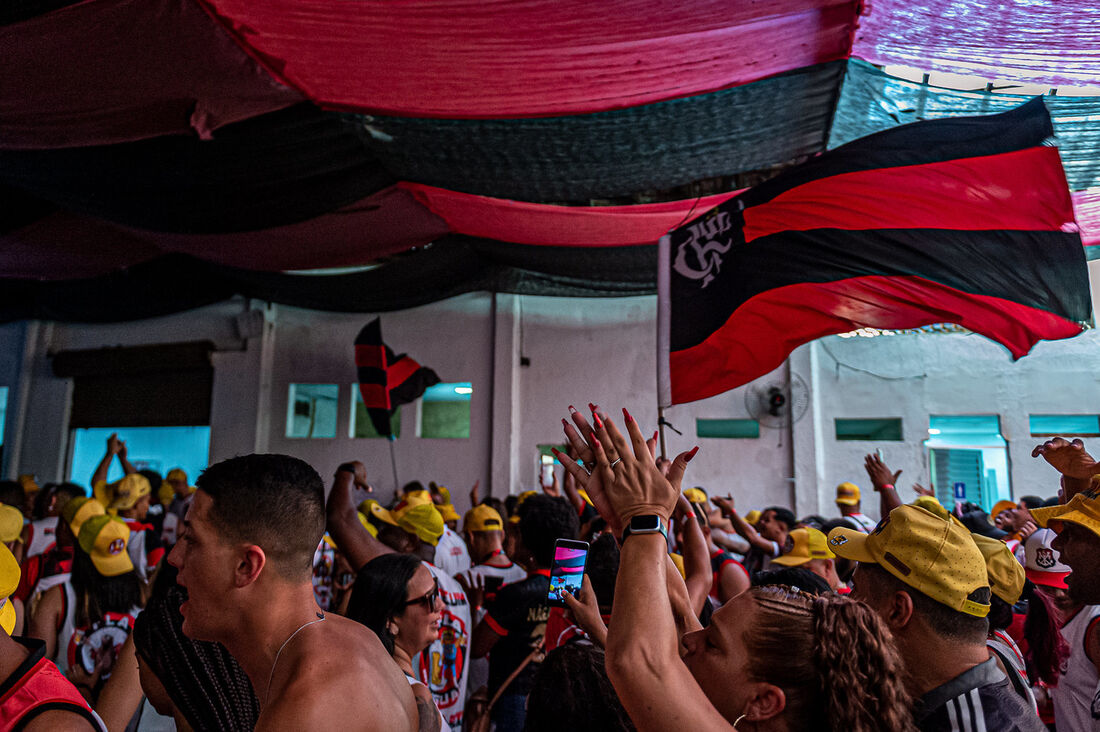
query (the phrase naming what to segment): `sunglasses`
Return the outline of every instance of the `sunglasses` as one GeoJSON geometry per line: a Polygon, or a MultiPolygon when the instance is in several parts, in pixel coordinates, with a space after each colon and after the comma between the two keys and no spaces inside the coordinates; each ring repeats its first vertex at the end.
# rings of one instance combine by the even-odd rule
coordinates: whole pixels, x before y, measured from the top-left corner
{"type": "Polygon", "coordinates": [[[429,612],[433,610],[440,596],[438,580],[433,578],[433,587],[429,592],[424,595],[405,602],[405,607],[420,604],[429,612]]]}

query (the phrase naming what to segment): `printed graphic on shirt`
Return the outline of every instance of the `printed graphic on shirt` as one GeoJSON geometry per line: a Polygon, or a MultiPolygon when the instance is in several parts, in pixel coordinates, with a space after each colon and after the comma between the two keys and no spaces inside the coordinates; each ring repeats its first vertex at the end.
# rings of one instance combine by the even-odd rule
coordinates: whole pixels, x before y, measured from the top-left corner
{"type": "Polygon", "coordinates": [[[68,647],[68,664],[70,668],[76,667],[77,662],[90,675],[98,668],[103,669],[100,679],[105,679],[109,677],[119,651],[132,629],[134,617],[128,614],[107,613],[105,619],[87,628],[77,628],[70,639],[68,647]]]}

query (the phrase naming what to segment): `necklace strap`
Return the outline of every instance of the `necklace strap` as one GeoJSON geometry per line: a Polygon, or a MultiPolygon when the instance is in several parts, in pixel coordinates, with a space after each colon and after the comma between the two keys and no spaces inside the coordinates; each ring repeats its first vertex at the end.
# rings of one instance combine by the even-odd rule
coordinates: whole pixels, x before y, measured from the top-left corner
{"type": "Polygon", "coordinates": [[[282,644],[277,652],[270,671],[264,701],[265,707],[270,697],[271,685],[274,673],[281,654],[290,641],[308,626],[321,622],[326,618],[324,612],[317,612],[318,617],[299,626],[282,644]]]}

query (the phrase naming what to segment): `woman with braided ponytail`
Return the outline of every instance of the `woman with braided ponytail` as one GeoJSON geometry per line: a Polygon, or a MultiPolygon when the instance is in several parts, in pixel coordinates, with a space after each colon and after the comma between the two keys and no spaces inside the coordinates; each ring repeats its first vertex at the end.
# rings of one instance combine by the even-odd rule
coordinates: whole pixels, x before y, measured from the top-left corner
{"type": "Polygon", "coordinates": [[[902,683],[902,664],[884,624],[866,605],[838,596],[817,597],[782,586],[755,587],[734,598],[715,613],[706,629],[691,628],[680,638],[666,585],[684,584],[669,560],[663,529],[676,506],[685,469],[698,449],[678,455],[666,473],[659,469],[636,421],[623,409],[626,436],[606,414],[593,407],[594,427],[577,411],[571,410],[572,424],[566,423],[566,435],[583,464],[567,459],[562,462],[621,541],[620,566],[606,648],[606,671],[637,730],[764,730],[786,732],[810,729],[829,729],[847,732],[913,732],[911,702],[902,683]]]}
{"type": "Polygon", "coordinates": [[[248,676],[224,647],[217,643],[190,640],[182,631],[183,618],[179,608],[186,598],[185,590],[177,584],[175,568],[165,564],[160,570],[150,599],[135,623],[133,637],[140,670],[141,684],[150,702],[159,713],[174,716],[198,732],[220,730],[231,732],[254,730],[261,708],[248,676]]]}

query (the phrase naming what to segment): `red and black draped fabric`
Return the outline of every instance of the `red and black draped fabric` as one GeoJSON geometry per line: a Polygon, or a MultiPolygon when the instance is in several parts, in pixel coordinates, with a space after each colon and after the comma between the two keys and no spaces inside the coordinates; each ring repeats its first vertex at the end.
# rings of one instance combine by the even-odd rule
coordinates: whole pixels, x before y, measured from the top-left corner
{"type": "Polygon", "coordinates": [[[421,396],[427,388],[440,382],[438,375],[432,370],[423,366],[405,354],[397,355],[382,340],[380,319],[376,318],[365,326],[355,338],[355,358],[360,392],[372,424],[379,435],[392,437],[390,419],[398,406],[413,401],[421,396]]]}
{"type": "Polygon", "coordinates": [[[705,398],[746,383],[778,367],[794,348],[815,338],[865,327],[899,329],[943,322],[957,323],[1002,343],[1018,359],[1038,341],[1077,335],[1091,311],[1086,261],[1057,149],[1043,144],[1054,132],[1042,99],[1036,99],[1000,115],[944,119],[901,126],[843,145],[725,202],[663,238],[659,257],[660,333],[661,403],[666,406],[705,398]]]}

